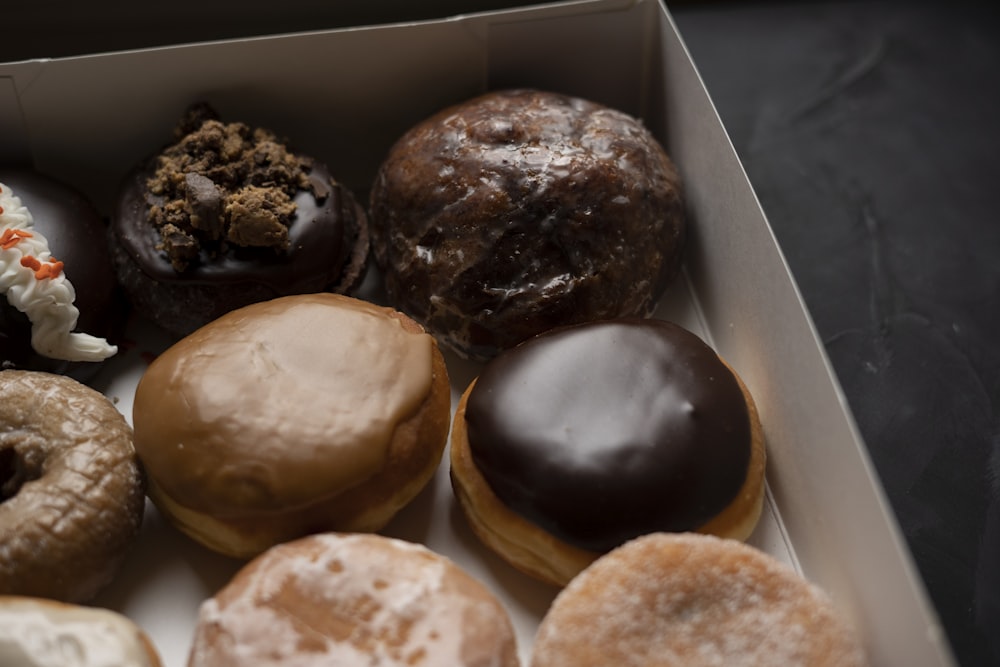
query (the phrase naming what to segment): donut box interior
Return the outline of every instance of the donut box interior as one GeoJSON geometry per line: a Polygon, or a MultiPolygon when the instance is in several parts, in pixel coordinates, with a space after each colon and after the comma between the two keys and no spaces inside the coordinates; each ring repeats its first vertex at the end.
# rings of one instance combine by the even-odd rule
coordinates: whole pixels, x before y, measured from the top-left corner
{"type": "MultiPolygon", "coordinates": [[[[861,630],[874,665],[950,665],[950,654],[799,294],[744,172],[665,6],[651,0],[595,0],[464,15],[445,20],[354,28],[0,65],[0,162],[27,162],[82,189],[107,214],[121,178],[132,165],[162,144],[188,103],[206,99],[226,118],[268,127],[329,164],[332,172],[364,198],[376,168],[393,140],[412,124],[440,108],[489,89],[527,85],[587,97],[641,117],[664,144],[683,174],[692,233],[683,274],[664,297],[656,315],[679,323],[704,337],[740,372],[757,401],[768,444],[767,491],[763,516],[750,542],[789,563],[826,590],[861,630]]],[[[242,563],[212,554],[171,529],[148,504],[143,532],[118,579],[93,603],[124,612],[147,629],[168,667],[184,665],[199,603],[223,585],[242,563]]],[[[534,630],[556,591],[522,576],[479,546],[453,503],[445,459],[433,483],[391,523],[384,534],[421,542],[451,557],[494,590],[512,614],[526,665],[534,630]]],[[[130,419],[132,392],[149,359],[170,342],[147,323],[132,321],[124,350],[107,365],[96,383],[130,419]]],[[[478,371],[476,366],[448,356],[454,399],[478,371]]],[[[371,271],[364,296],[379,301],[378,277],[371,271]]]]}

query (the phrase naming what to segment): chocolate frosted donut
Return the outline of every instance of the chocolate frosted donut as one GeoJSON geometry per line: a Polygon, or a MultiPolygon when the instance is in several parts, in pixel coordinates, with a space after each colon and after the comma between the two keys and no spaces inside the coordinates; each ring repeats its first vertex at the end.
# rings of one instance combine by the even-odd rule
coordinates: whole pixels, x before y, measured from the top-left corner
{"type": "Polygon", "coordinates": [[[68,185],[29,169],[0,167],[0,231],[7,239],[0,242],[0,261],[5,269],[0,281],[7,298],[0,298],[0,361],[3,367],[66,374],[80,381],[89,381],[102,366],[101,362],[116,352],[115,346],[89,337],[116,339],[124,322],[124,304],[119,293],[106,244],[106,227],[95,208],[83,194],[68,185]],[[56,349],[38,350],[31,340],[44,329],[87,334],[91,336],[69,335],[56,349]],[[16,306],[11,300],[10,287],[20,284],[20,294],[38,296],[36,305],[23,300],[16,306]],[[22,259],[50,252],[33,275],[22,259]],[[46,264],[61,269],[42,276],[46,264]],[[63,300],[61,306],[40,306],[43,301],[51,304],[63,300]]]}
{"type": "Polygon", "coordinates": [[[662,148],[639,120],[592,102],[553,93],[519,90],[492,92],[441,112],[412,128],[394,145],[375,178],[370,202],[373,248],[391,303],[416,319],[463,356],[484,359],[554,326],[619,316],[647,316],[680,265],[685,228],[678,173],[662,148]]]}
{"type": "Polygon", "coordinates": [[[178,126],[176,142],[131,172],[125,179],[111,224],[110,243],[118,278],[136,309],[161,327],[181,336],[235,308],[280,296],[325,291],[348,293],[363,279],[368,253],[367,217],[349,190],[333,178],[325,164],[286,148],[272,133],[240,123],[221,123],[207,107],[194,106],[178,126]]]}
{"type": "Polygon", "coordinates": [[[520,568],[554,583],[564,583],[597,555],[639,535],[659,531],[699,531],[740,538],[748,537],[762,510],[764,457],[763,438],[754,404],[742,382],[717,354],[694,334],[665,321],[623,318],[561,328],[542,334],[493,359],[462,397],[456,417],[452,445],[452,476],[459,500],[480,536],[520,568]]]}

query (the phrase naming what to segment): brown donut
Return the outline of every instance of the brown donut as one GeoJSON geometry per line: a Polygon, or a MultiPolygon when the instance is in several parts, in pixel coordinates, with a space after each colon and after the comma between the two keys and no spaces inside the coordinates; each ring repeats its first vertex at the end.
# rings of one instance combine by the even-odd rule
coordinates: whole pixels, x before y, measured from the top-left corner
{"type": "Polygon", "coordinates": [[[70,664],[74,667],[161,667],[161,661],[157,651],[144,631],[126,617],[109,610],[75,605],[37,598],[14,596],[0,596],[0,655],[8,666],[41,667],[70,664]]]}
{"type": "Polygon", "coordinates": [[[350,293],[364,278],[369,246],[366,214],[347,188],[335,180],[324,163],[290,149],[269,131],[239,123],[222,123],[208,106],[194,105],[175,132],[177,141],[133,170],[125,179],[110,226],[110,246],[118,279],[136,310],[169,332],[181,336],[235,308],[281,296],[322,291],[350,293]]]}
{"type": "Polygon", "coordinates": [[[637,119],[592,102],[549,92],[518,90],[492,92],[442,111],[415,126],[395,143],[375,178],[370,198],[373,251],[391,303],[411,316],[461,355],[483,360],[553,326],[627,315],[647,316],[680,266],[685,229],[678,173],[661,146],[637,119]]]}
{"type": "Polygon", "coordinates": [[[859,667],[868,663],[856,634],[825,593],[770,555],[737,541],[696,534],[653,534],[632,540],[593,563],[560,592],[540,624],[533,648],[531,667],[591,667],[618,666],[699,667],[734,665],[753,667],[859,667]]]}
{"type": "Polygon", "coordinates": [[[642,533],[698,531],[739,539],[748,538],[757,522],[763,505],[765,457],[764,436],[753,399],[739,376],[701,339],[677,325],[658,320],[621,318],[560,328],[535,337],[491,361],[463,393],[455,415],[450,452],[452,482],[456,497],[474,532],[497,553],[523,572],[554,585],[564,585],[599,555],[642,533]]]}
{"type": "Polygon", "coordinates": [[[450,422],[450,385],[444,361],[432,337],[402,313],[345,296],[317,294],[285,297],[235,310],[176,343],[149,365],[136,390],[133,408],[136,448],[147,470],[151,499],[183,531],[214,550],[236,557],[251,557],[278,542],[325,530],[372,531],[379,529],[430,481],[443,454],[450,422]]]}
{"type": "Polygon", "coordinates": [[[67,377],[36,372],[0,370],[0,539],[0,594],[36,596],[71,602],[87,602],[113,578],[138,532],[144,509],[143,480],[132,442],[132,432],[124,418],[105,396],[67,377]]]}
{"type": "Polygon", "coordinates": [[[420,545],[374,535],[319,534],[274,547],[244,567],[224,589],[202,605],[188,667],[252,665],[367,665],[371,667],[400,667],[418,665],[458,667],[517,667],[519,661],[510,617],[492,593],[448,559],[420,545]]]}

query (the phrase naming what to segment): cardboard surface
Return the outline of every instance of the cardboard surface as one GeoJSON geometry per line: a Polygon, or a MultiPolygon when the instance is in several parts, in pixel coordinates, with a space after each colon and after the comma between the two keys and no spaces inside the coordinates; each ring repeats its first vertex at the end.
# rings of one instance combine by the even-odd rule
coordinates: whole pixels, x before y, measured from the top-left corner
{"type": "MultiPolygon", "coordinates": [[[[685,275],[666,295],[657,314],[699,332],[740,372],[758,402],[769,448],[768,497],[762,522],[750,542],[793,564],[829,592],[863,632],[874,664],[949,665],[948,651],[898,533],[799,295],[732,147],[670,18],[657,2],[595,0],[428,22],[166,48],[0,66],[0,135],[9,154],[21,154],[25,145],[38,168],[81,187],[107,213],[119,182],[131,166],[163,144],[187,103],[205,99],[226,119],[267,126],[329,165],[333,174],[362,193],[389,146],[408,126],[439,108],[492,87],[537,86],[588,97],[642,117],[667,147],[683,175],[693,230],[685,275]]],[[[97,602],[124,611],[148,629],[169,667],[184,664],[197,606],[227,580],[240,564],[208,553],[165,525],[151,506],[143,533],[121,576],[97,602]]],[[[534,629],[555,591],[522,577],[488,553],[472,537],[451,500],[445,465],[433,483],[385,532],[424,543],[452,557],[496,591],[512,613],[526,660],[534,629]]],[[[138,321],[131,331],[140,345],[108,365],[101,386],[128,417],[132,391],[148,357],[168,342],[138,321]]],[[[448,357],[454,396],[475,376],[476,367],[448,357]]],[[[369,284],[369,297],[378,300],[377,279],[369,284]]]]}

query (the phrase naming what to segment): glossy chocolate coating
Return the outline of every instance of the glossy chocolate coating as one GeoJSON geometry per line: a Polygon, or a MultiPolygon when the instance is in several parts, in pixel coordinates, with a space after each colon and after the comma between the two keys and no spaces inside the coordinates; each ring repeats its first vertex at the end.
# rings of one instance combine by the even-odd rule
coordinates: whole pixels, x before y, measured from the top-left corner
{"type": "MultiPolygon", "coordinates": [[[[124,321],[123,303],[120,298],[106,243],[106,225],[95,208],[84,195],[72,187],[26,168],[0,168],[0,183],[5,183],[31,212],[34,226],[48,241],[52,256],[64,263],[64,272],[74,287],[79,315],[76,331],[107,338],[113,343],[124,321]]],[[[102,367],[100,362],[72,362],[40,356],[31,346],[31,323],[27,316],[9,304],[5,298],[0,298],[0,355],[4,367],[66,374],[80,381],[88,381],[102,367]]]]}
{"type": "Polygon", "coordinates": [[[704,524],[734,500],[745,479],[751,451],[750,421],[744,395],[732,373],[708,345],[678,325],[656,320],[619,319],[562,328],[539,336],[497,357],[484,368],[469,396],[465,415],[470,450],[477,467],[499,499],[515,512],[563,540],[581,548],[602,552],[649,531],[690,531],[704,524]]]}
{"type": "Polygon", "coordinates": [[[685,234],[679,176],[663,149],[637,119],[592,102],[543,91],[497,91],[443,111],[412,128],[393,147],[374,181],[370,205],[374,256],[385,274],[386,290],[393,305],[412,316],[461,355],[483,360],[553,326],[621,316],[647,316],[679,267],[685,234]]]}
{"type": "Polygon", "coordinates": [[[228,244],[224,251],[211,255],[202,249],[200,260],[181,272],[175,271],[166,255],[158,247],[161,241],[159,231],[146,220],[149,207],[160,200],[145,187],[154,170],[149,166],[133,171],[125,181],[111,225],[112,250],[119,279],[137,309],[165,329],[182,336],[237,307],[281,296],[330,290],[341,292],[349,291],[361,277],[367,255],[367,236],[365,215],[350,192],[334,180],[324,165],[315,161],[309,176],[317,192],[327,194],[320,200],[311,191],[301,190],[293,197],[297,210],[289,229],[289,243],[286,252],[277,252],[270,248],[243,248],[228,244]]]}

